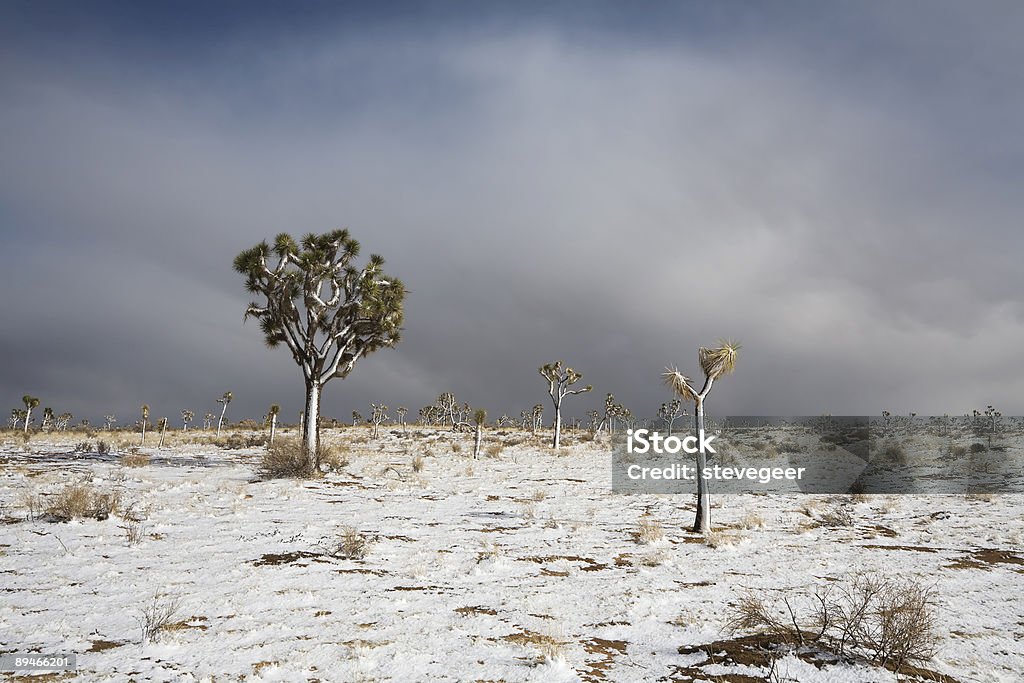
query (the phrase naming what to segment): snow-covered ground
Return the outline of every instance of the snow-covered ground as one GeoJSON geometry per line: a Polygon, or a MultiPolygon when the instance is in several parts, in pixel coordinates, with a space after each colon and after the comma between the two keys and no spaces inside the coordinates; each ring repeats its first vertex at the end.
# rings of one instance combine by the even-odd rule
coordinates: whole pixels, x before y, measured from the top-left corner
{"type": "MultiPolygon", "coordinates": [[[[38,436],[24,449],[11,439],[0,452],[0,652],[78,653],[77,680],[462,681],[688,681],[695,664],[712,673],[744,673],[758,681],[765,671],[707,663],[701,654],[679,654],[679,648],[724,640],[729,607],[745,592],[820,586],[868,570],[919,580],[937,590],[941,639],[938,655],[924,666],[964,682],[1024,680],[1024,536],[1022,495],[848,497],[761,495],[717,495],[712,520],[719,533],[712,548],[687,531],[694,510],[690,496],[618,495],[611,492],[610,454],[590,443],[576,443],[555,456],[528,435],[495,458],[470,459],[471,439],[440,432],[404,436],[389,429],[376,442],[358,429],[331,438],[353,441],[349,465],[321,479],[259,481],[253,473],[260,449],[226,451],[209,444],[150,451],[150,465],[124,468],[116,455],[82,454],[38,436]],[[36,493],[45,501],[68,483],[88,482],[95,491],[120,492],[121,508],[144,520],[142,542],[129,545],[122,515],[60,523],[26,519],[28,497],[36,493]],[[140,618],[155,603],[180,602],[170,627],[156,642],[143,642],[140,618]],[[346,527],[352,527],[370,540],[367,557],[358,561],[331,556],[346,527]],[[850,509],[853,526],[813,526],[815,515],[841,506],[850,509]],[[647,543],[637,537],[643,516],[663,526],[664,538],[647,543]],[[426,455],[421,473],[413,472],[414,455],[426,455]]],[[[896,676],[882,669],[844,664],[820,669],[790,655],[776,666],[779,681],[894,681],[896,676]]]]}

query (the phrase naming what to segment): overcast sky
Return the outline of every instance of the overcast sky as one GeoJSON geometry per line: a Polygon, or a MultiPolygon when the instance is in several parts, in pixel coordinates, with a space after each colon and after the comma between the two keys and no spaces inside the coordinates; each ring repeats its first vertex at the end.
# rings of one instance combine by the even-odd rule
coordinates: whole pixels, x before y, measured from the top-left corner
{"type": "Polygon", "coordinates": [[[1007,414],[1023,413],[1024,286],[1024,5],[1017,3],[505,3],[387,3],[388,13],[335,3],[204,3],[5,3],[0,4],[0,321],[0,407],[7,411],[29,392],[53,408],[97,421],[106,412],[133,421],[142,402],[177,425],[181,408],[211,412],[225,389],[235,393],[228,417],[262,416],[274,401],[290,416],[301,411],[302,375],[285,349],[267,350],[255,322],[241,323],[249,296],[230,264],[236,253],[283,230],[297,234],[345,227],[409,286],[403,343],[370,357],[325,390],[325,414],[343,419],[377,401],[417,409],[445,390],[498,416],[548,401],[536,367],[562,357],[596,388],[569,408],[574,415],[599,406],[608,390],[638,414],[650,414],[667,396],[658,375],[669,363],[697,375],[696,346],[732,336],[744,343],[736,373],[718,384],[708,407],[716,414],[876,414],[880,411],[958,414],[993,403],[1007,414]]]}

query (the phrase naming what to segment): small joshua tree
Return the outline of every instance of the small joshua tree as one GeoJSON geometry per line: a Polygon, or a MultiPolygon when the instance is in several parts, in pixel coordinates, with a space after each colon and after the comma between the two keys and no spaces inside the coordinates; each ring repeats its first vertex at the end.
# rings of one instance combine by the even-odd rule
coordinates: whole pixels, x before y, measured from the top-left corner
{"type": "Polygon", "coordinates": [[[53,422],[55,417],[53,409],[49,407],[45,407],[43,411],[42,421],[40,425],[40,431],[47,432],[53,422]]]}
{"type": "Polygon", "coordinates": [[[271,404],[268,415],[270,426],[270,433],[268,442],[268,446],[272,446],[273,444],[276,432],[276,425],[280,410],[280,406],[277,404],[271,404]]]}
{"type": "Polygon", "coordinates": [[[193,421],[194,417],[194,412],[184,408],[181,412],[181,417],[183,424],[183,431],[187,431],[189,423],[193,421]]]}
{"type": "Polygon", "coordinates": [[[658,417],[665,422],[667,428],[667,432],[666,436],[671,436],[675,420],[685,415],[685,411],[680,412],[681,402],[680,398],[673,398],[670,402],[661,404],[658,413],[658,417]]]}
{"type": "Polygon", "coordinates": [[[16,430],[22,418],[25,413],[25,411],[17,408],[13,408],[9,420],[9,426],[11,430],[16,430]]]}
{"type": "Polygon", "coordinates": [[[306,234],[298,244],[289,234],[278,234],[272,247],[263,242],[239,254],[234,261],[234,268],[246,277],[246,288],[264,300],[248,305],[245,315],[259,320],[268,346],[286,345],[296,363],[302,368],[305,385],[305,414],[302,447],[309,471],[319,470],[319,412],[323,387],[330,379],[347,377],[360,359],[382,348],[393,347],[398,343],[403,317],[404,285],[397,279],[383,273],[384,259],[372,254],[364,267],[355,266],[361,245],[345,230],[335,230],[322,235],[306,234]],[[276,256],[276,264],[272,265],[267,260],[276,256]]]}
{"type": "Polygon", "coordinates": [[[226,391],[221,398],[217,399],[217,402],[222,404],[222,410],[217,425],[217,437],[219,438],[221,434],[222,426],[227,407],[233,399],[233,395],[231,391],[226,391]]]}
{"type": "Polygon", "coordinates": [[[140,445],[144,446],[145,440],[146,428],[148,421],[150,409],[146,403],[141,406],[141,436],[140,445]]]}
{"type": "Polygon", "coordinates": [[[476,428],[473,458],[478,460],[481,448],[483,428],[485,424],[487,415],[486,410],[482,409],[474,410],[473,419],[476,428]]]}
{"type": "Polygon", "coordinates": [[[531,432],[534,433],[542,426],[543,410],[543,404],[535,404],[530,414],[531,424],[531,432]]]}
{"type": "Polygon", "coordinates": [[[104,415],[104,425],[106,431],[111,431],[113,427],[116,423],[116,415],[112,414],[104,415]]]}
{"type": "Polygon", "coordinates": [[[363,416],[357,411],[352,411],[352,426],[354,427],[363,422],[363,416]]]}
{"type": "Polygon", "coordinates": [[[371,420],[373,427],[372,438],[377,438],[380,424],[387,419],[387,414],[388,406],[381,404],[371,404],[371,420]]]}
{"type": "Polygon", "coordinates": [[[163,448],[165,437],[166,428],[168,424],[168,418],[162,417],[158,422],[158,426],[160,430],[160,438],[158,444],[158,448],[163,448]]]}
{"type": "Polygon", "coordinates": [[[203,422],[204,426],[204,431],[210,430],[213,422],[216,417],[213,413],[208,412],[204,416],[203,422]]]}
{"type": "Polygon", "coordinates": [[[25,404],[24,432],[28,434],[28,429],[31,422],[31,414],[33,409],[39,406],[40,400],[37,398],[30,395],[24,395],[22,399],[24,406],[25,404]]]}
{"type": "Polygon", "coordinates": [[[73,418],[72,414],[68,412],[64,412],[57,416],[55,420],[55,425],[57,430],[61,431],[65,431],[73,418]]]}
{"type": "Polygon", "coordinates": [[[554,363],[547,364],[539,368],[539,372],[548,383],[548,391],[553,403],[555,416],[553,425],[554,429],[552,446],[555,450],[559,449],[562,423],[561,408],[565,396],[590,392],[593,387],[588,385],[580,389],[569,388],[582,378],[581,374],[568,367],[563,370],[561,360],[554,363]]]}
{"type": "MultiPolygon", "coordinates": [[[[734,341],[722,340],[717,348],[700,347],[698,354],[699,360],[705,379],[702,389],[698,392],[691,383],[691,380],[675,368],[668,368],[663,376],[667,385],[684,400],[695,402],[695,426],[699,440],[704,442],[704,403],[716,380],[734,371],[740,344],[734,341]]],[[[697,464],[697,506],[693,531],[707,535],[710,531],[710,496],[707,479],[702,476],[706,466],[706,454],[702,446],[696,454],[697,464]]]]}
{"type": "Polygon", "coordinates": [[[407,407],[403,406],[399,406],[396,410],[396,413],[399,425],[402,427],[403,433],[406,431],[406,422],[405,418],[408,411],[407,407]]]}

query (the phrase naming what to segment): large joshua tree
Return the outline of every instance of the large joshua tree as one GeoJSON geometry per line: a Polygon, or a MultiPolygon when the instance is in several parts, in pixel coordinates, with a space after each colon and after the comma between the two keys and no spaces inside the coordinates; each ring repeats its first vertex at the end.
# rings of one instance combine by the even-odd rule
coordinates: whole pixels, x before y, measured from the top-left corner
{"type": "Polygon", "coordinates": [[[384,261],[379,255],[371,255],[366,265],[357,268],[355,261],[359,254],[359,243],[345,230],[335,230],[322,235],[306,234],[299,243],[286,233],[278,234],[272,247],[264,241],[239,254],[234,261],[234,269],[245,276],[247,289],[263,299],[248,306],[245,316],[259,319],[268,347],[285,344],[302,370],[305,384],[305,408],[303,424],[303,449],[309,470],[319,469],[319,412],[323,387],[330,379],[347,377],[360,359],[381,348],[396,346],[403,319],[404,284],[382,272],[384,261]]]}
{"type": "MultiPolygon", "coordinates": [[[[692,401],[695,405],[695,427],[701,444],[704,440],[704,403],[716,380],[734,371],[740,343],[721,339],[717,348],[700,347],[698,354],[700,365],[706,379],[700,391],[696,390],[690,379],[675,368],[668,368],[663,376],[667,385],[685,401],[692,401]]],[[[697,506],[693,531],[705,534],[710,533],[710,494],[707,480],[702,476],[706,465],[706,454],[701,447],[696,455],[697,463],[697,506]]]]}
{"type": "Polygon", "coordinates": [[[539,367],[539,372],[549,384],[548,392],[553,404],[555,413],[553,426],[554,430],[552,447],[557,450],[560,446],[561,424],[562,426],[561,409],[562,401],[566,396],[590,392],[592,388],[591,384],[577,390],[569,388],[582,378],[581,374],[571,368],[562,368],[562,360],[539,367]]]}

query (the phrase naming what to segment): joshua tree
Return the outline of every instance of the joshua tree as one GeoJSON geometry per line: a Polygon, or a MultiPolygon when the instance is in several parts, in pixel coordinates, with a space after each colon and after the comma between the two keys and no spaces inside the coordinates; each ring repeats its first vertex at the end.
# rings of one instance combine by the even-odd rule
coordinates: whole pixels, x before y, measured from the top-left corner
{"type": "Polygon", "coordinates": [[[57,416],[55,420],[55,425],[58,431],[65,431],[73,418],[72,414],[68,412],[64,412],[57,416]]]}
{"type": "Polygon", "coordinates": [[[399,406],[396,411],[398,422],[402,428],[404,434],[406,430],[406,424],[405,417],[408,411],[407,407],[403,406],[399,406]]]}
{"type": "Polygon", "coordinates": [[[112,414],[104,415],[104,422],[105,430],[110,432],[116,421],[116,415],[112,414]]]}
{"type": "Polygon", "coordinates": [[[141,406],[141,438],[140,445],[144,445],[145,440],[146,428],[148,421],[150,409],[146,403],[141,406]]]}
{"type": "Polygon", "coordinates": [[[31,413],[34,408],[38,407],[40,403],[39,399],[30,395],[24,395],[22,399],[25,406],[26,407],[24,421],[24,432],[28,433],[28,428],[31,422],[31,413]]]}
{"type": "Polygon", "coordinates": [[[354,427],[363,422],[363,416],[357,411],[352,411],[352,426],[354,427]]]}
{"type": "Polygon", "coordinates": [[[372,438],[377,438],[380,424],[387,419],[387,414],[388,406],[381,404],[371,404],[371,420],[373,427],[372,438]]]}
{"type": "Polygon", "coordinates": [[[680,398],[674,398],[671,402],[661,404],[658,413],[658,417],[666,423],[667,428],[667,432],[666,436],[671,436],[675,420],[685,415],[685,411],[680,412],[681,402],[680,398]]]}
{"type": "Polygon", "coordinates": [[[11,416],[9,422],[11,429],[17,429],[19,422],[26,419],[27,415],[27,411],[23,409],[14,408],[11,412],[11,416]]]}
{"type": "Polygon", "coordinates": [[[226,391],[221,398],[217,399],[217,402],[222,404],[222,409],[217,426],[217,437],[219,438],[221,434],[222,426],[227,407],[233,398],[232,392],[226,391]]]}
{"type": "Polygon", "coordinates": [[[534,433],[542,426],[543,410],[543,404],[535,404],[530,414],[531,424],[531,432],[534,433]]]}
{"type": "Polygon", "coordinates": [[[168,418],[162,417],[158,422],[158,426],[160,430],[160,438],[158,444],[158,448],[163,448],[164,441],[166,428],[168,424],[168,418]]]}
{"type": "MultiPolygon", "coordinates": [[[[740,344],[733,341],[721,340],[717,348],[700,347],[698,352],[699,362],[705,377],[704,385],[699,392],[693,386],[690,379],[675,368],[668,368],[663,376],[667,385],[684,400],[695,402],[695,426],[699,440],[704,442],[704,403],[716,380],[734,371],[740,344]]],[[[696,454],[697,464],[697,508],[693,527],[693,531],[705,534],[710,533],[710,496],[707,479],[702,476],[706,466],[706,454],[702,446],[696,454]]]]}
{"type": "Polygon", "coordinates": [[[547,364],[539,368],[539,372],[548,383],[548,392],[554,407],[554,419],[553,424],[554,430],[552,446],[556,451],[560,446],[560,439],[562,423],[561,408],[563,399],[567,396],[590,392],[593,387],[588,385],[580,389],[569,388],[581,379],[582,375],[573,369],[568,367],[563,370],[561,360],[554,363],[547,364]]]}
{"type": "Polygon", "coordinates": [[[42,418],[40,425],[40,430],[44,432],[48,431],[50,426],[54,420],[55,417],[53,409],[49,407],[45,407],[43,411],[42,418]]]}
{"type": "Polygon", "coordinates": [[[181,412],[181,417],[183,424],[183,431],[187,431],[188,425],[194,418],[194,412],[184,408],[181,412]]]}
{"type": "Polygon", "coordinates": [[[478,459],[479,457],[482,441],[482,436],[483,428],[485,424],[487,415],[486,410],[482,409],[474,410],[473,419],[476,429],[473,459],[478,459]]]}
{"type": "Polygon", "coordinates": [[[310,471],[319,468],[318,446],[319,442],[318,418],[323,387],[330,379],[347,377],[361,358],[381,348],[396,346],[403,318],[404,285],[397,279],[383,274],[383,258],[373,254],[361,269],[355,266],[360,244],[345,230],[335,230],[322,235],[306,234],[298,244],[289,234],[278,234],[271,249],[265,241],[239,254],[234,261],[235,270],[246,276],[247,290],[263,297],[266,301],[250,303],[244,315],[259,319],[268,347],[286,344],[295,362],[302,368],[305,385],[305,418],[303,430],[303,447],[310,471]],[[267,264],[272,254],[276,257],[276,266],[267,264]]]}
{"type": "Polygon", "coordinates": [[[275,436],[277,419],[280,412],[280,406],[277,404],[271,404],[268,415],[270,424],[270,433],[268,443],[272,447],[275,436]]]}

